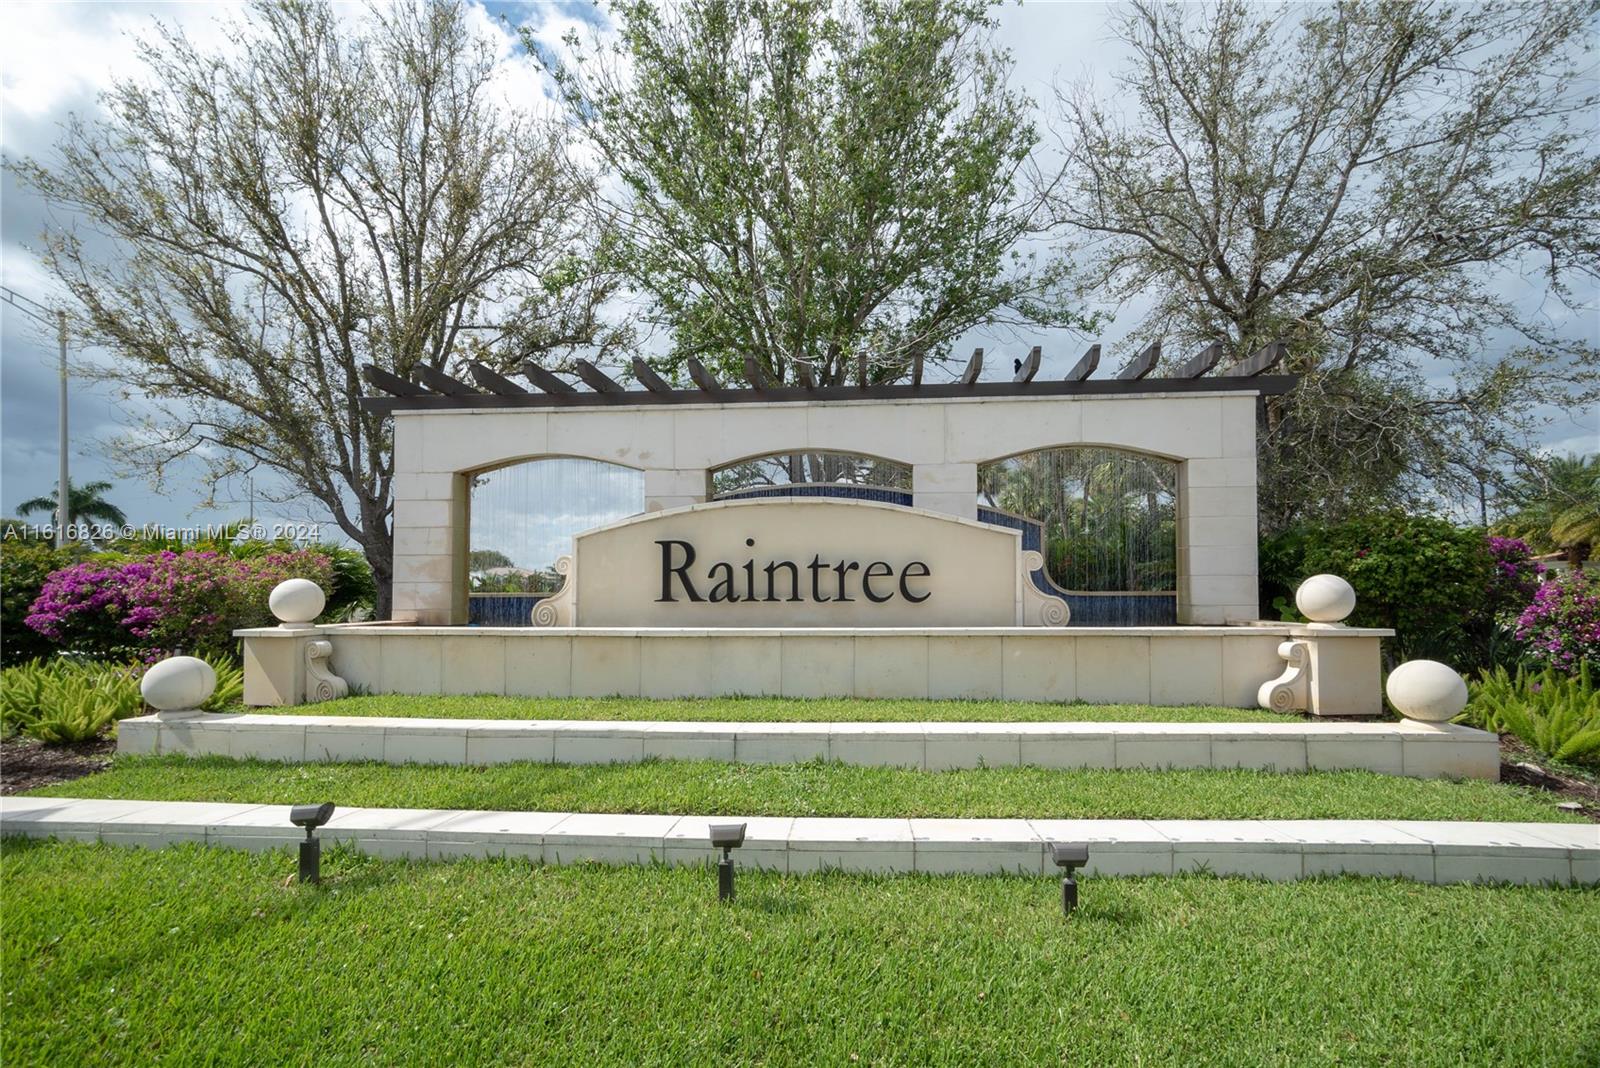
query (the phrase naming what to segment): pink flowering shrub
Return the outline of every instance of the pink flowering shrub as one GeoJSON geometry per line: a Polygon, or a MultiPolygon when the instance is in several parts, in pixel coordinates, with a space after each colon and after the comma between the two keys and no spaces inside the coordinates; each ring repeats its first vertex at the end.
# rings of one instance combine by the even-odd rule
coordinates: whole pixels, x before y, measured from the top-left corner
{"type": "Polygon", "coordinates": [[[239,560],[213,551],[163,552],[119,562],[88,561],[50,573],[25,620],[30,628],[73,652],[97,656],[138,656],[151,659],[174,653],[234,656],[233,629],[272,623],[267,597],[274,586],[288,578],[308,578],[327,588],[332,572],[326,555],[302,550],[275,552],[239,560]]]}
{"type": "Polygon", "coordinates": [[[1556,580],[1543,583],[1517,620],[1516,637],[1527,644],[1528,655],[1537,662],[1567,673],[1575,673],[1583,661],[1600,665],[1600,590],[1591,584],[1583,572],[1573,572],[1556,580]]]}

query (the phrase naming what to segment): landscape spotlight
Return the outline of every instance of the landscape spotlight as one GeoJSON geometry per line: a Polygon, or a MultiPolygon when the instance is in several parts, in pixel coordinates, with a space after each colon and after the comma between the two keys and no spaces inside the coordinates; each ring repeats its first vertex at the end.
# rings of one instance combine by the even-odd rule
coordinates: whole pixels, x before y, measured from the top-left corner
{"type": "Polygon", "coordinates": [[[320,884],[320,840],[315,837],[315,829],[327,823],[335,810],[335,805],[332,801],[319,804],[299,805],[291,807],[290,819],[293,824],[306,829],[306,839],[299,844],[299,881],[303,884],[320,884]]]}
{"type": "Polygon", "coordinates": [[[1064,914],[1070,914],[1078,905],[1078,887],[1073,875],[1075,869],[1085,865],[1088,860],[1088,843],[1051,843],[1054,863],[1065,871],[1062,883],[1062,902],[1064,914]]]}
{"type": "Polygon", "coordinates": [[[731,901],[734,897],[734,872],[731,851],[743,845],[746,828],[746,823],[730,823],[728,824],[712,824],[709,828],[709,836],[712,847],[723,849],[723,855],[718,864],[718,893],[719,901],[731,901]]]}

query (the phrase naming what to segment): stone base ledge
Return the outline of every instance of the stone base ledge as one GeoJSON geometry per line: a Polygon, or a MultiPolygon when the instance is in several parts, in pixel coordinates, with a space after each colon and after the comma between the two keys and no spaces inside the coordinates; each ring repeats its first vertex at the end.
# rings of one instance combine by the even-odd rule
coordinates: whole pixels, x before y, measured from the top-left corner
{"type": "Polygon", "coordinates": [[[1132,722],[870,722],[814,723],[445,719],[236,714],[208,714],[179,721],[163,721],[149,715],[120,723],[117,747],[120,753],[210,755],[296,762],[375,761],[390,763],[481,765],[519,761],[573,764],[636,762],[652,757],[778,764],[824,758],[858,765],[907,767],[933,771],[984,766],[1037,766],[1049,768],[1246,768],[1283,772],[1357,769],[1410,777],[1499,779],[1499,749],[1496,735],[1465,726],[1398,722],[1166,723],[1132,722]]]}
{"type": "MultiPolygon", "coordinates": [[[[1197,872],[1285,881],[1339,874],[1397,877],[1428,883],[1600,884],[1600,828],[1593,824],[1343,820],[1281,821],[972,819],[885,819],[750,817],[744,847],[734,852],[737,865],[800,874],[829,869],[882,873],[1015,873],[1032,876],[1056,875],[1048,844],[1057,840],[1089,843],[1088,876],[1150,876],[1197,872]]],[[[597,861],[614,864],[706,864],[715,858],[707,839],[710,817],[439,810],[341,808],[318,834],[325,842],[349,842],[370,855],[437,861],[468,857],[518,857],[549,864],[597,861]]],[[[91,841],[157,848],[180,841],[255,850],[291,848],[304,834],[289,823],[289,806],[0,797],[0,834],[91,841]]]]}
{"type": "Polygon", "coordinates": [[[314,680],[336,678],[358,693],[677,698],[748,696],[1003,700],[1257,707],[1264,683],[1273,681],[1283,696],[1268,707],[1304,709],[1318,716],[1368,717],[1383,714],[1379,650],[1384,631],[1286,625],[1104,628],[1026,627],[918,629],[665,629],[436,627],[362,624],[321,627],[296,639],[275,628],[235,632],[243,641],[247,706],[294,705],[314,698],[314,680]],[[1285,674],[1285,648],[1305,665],[1285,674]]]}

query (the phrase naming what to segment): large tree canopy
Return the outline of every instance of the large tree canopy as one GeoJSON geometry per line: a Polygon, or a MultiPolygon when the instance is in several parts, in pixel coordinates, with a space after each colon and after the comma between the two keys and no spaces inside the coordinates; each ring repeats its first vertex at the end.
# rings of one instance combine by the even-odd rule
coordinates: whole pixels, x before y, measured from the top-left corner
{"type": "Polygon", "coordinates": [[[66,124],[54,160],[12,162],[21,179],[77,218],[88,233],[62,227],[45,235],[45,261],[77,301],[79,334],[115,354],[105,373],[159,406],[160,414],[129,446],[129,456],[157,471],[176,456],[201,455],[215,478],[260,466],[284,475],[289,497],[313,496],[364,550],[379,580],[379,616],[386,616],[392,547],[390,438],[383,421],[360,410],[361,366],[369,362],[405,376],[421,365],[439,368],[465,351],[503,367],[526,355],[605,340],[595,312],[605,287],[586,267],[593,242],[578,213],[588,180],[571,167],[558,129],[495,103],[495,49],[459,2],[394,4],[339,17],[326,0],[256,0],[226,49],[208,52],[172,30],[138,44],[145,74],[117,84],[105,99],[105,118],[66,124]],[[489,336],[466,333],[480,317],[497,324],[489,336]]]}
{"type": "Polygon", "coordinates": [[[689,356],[733,376],[750,354],[778,381],[801,381],[800,367],[824,384],[856,379],[865,356],[872,381],[898,378],[918,358],[941,359],[954,338],[978,323],[1072,324],[1053,277],[1022,254],[1018,242],[1037,230],[1039,201],[1021,182],[1036,139],[1029,101],[1007,88],[1008,57],[988,45],[985,5],[964,0],[700,0],[670,5],[624,0],[615,7],[616,42],[586,46],[573,35],[574,61],[550,64],[576,122],[612,171],[616,193],[607,205],[622,227],[620,267],[649,302],[651,317],[670,334],[670,354],[660,365],[676,372],[689,356]]]}
{"type": "Polygon", "coordinates": [[[1116,26],[1134,55],[1108,94],[1084,87],[1059,93],[1064,169],[1050,201],[1080,266],[1080,283],[1114,299],[1151,303],[1136,340],[1166,334],[1170,353],[1222,339],[1240,356],[1276,338],[1289,341],[1302,384],[1292,396],[1269,404],[1264,450],[1262,516],[1268,528],[1393,498],[1477,490],[1503,456],[1522,447],[1536,402],[1574,405],[1591,398],[1596,352],[1507,297],[1506,273],[1533,274],[1558,298],[1600,273],[1600,156],[1594,151],[1592,47],[1596,6],[1593,2],[1256,4],[1168,5],[1138,0],[1116,26]]]}

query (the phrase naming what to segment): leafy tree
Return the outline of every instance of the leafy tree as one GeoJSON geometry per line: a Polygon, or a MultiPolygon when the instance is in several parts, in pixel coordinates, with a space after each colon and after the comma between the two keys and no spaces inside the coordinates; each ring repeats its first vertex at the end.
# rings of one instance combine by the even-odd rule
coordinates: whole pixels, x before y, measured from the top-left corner
{"type": "Polygon", "coordinates": [[[778,382],[801,382],[800,366],[825,385],[857,380],[859,357],[870,360],[869,381],[893,381],[918,358],[941,359],[955,337],[978,323],[1068,325],[1080,320],[1064,306],[1056,275],[1016,253],[1017,242],[1038,229],[1038,197],[1024,192],[1024,172],[1037,139],[1026,98],[1006,87],[1009,58],[988,44],[985,4],[959,0],[793,0],[703,0],[660,6],[650,0],[623,0],[613,9],[619,37],[614,48],[567,39],[577,58],[565,63],[546,58],[576,122],[615,175],[620,193],[607,207],[621,221],[621,268],[649,301],[651,319],[671,332],[671,350],[658,365],[676,374],[694,356],[725,377],[740,377],[748,353],[778,382]]]}
{"type": "Polygon", "coordinates": [[[284,477],[282,500],[314,497],[365,553],[378,583],[378,615],[387,617],[392,555],[390,430],[360,406],[362,365],[371,363],[402,375],[471,355],[503,368],[528,355],[611,342],[596,315],[609,283],[584,268],[595,240],[575,209],[589,181],[569,164],[561,131],[495,103],[493,43],[474,31],[462,2],[386,4],[357,19],[337,18],[328,0],[254,0],[229,49],[210,53],[172,29],[136,43],[144,75],[118,82],[104,99],[104,119],[66,123],[53,162],[12,161],[20,180],[109,240],[86,241],[76,229],[55,228],[44,236],[44,260],[78,304],[74,332],[118,356],[105,374],[157,403],[162,414],[126,445],[130,458],[157,475],[178,456],[203,456],[213,480],[264,466],[284,477]],[[488,335],[470,333],[480,315],[502,322],[488,335]]]}
{"type": "Polygon", "coordinates": [[[1541,550],[1564,552],[1573,567],[1581,569],[1600,540],[1600,455],[1581,456],[1572,454],[1554,458],[1526,469],[1507,487],[1499,501],[1513,510],[1496,528],[1504,533],[1524,538],[1541,550]]]}
{"type": "Polygon", "coordinates": [[[1534,425],[1532,399],[1575,406],[1594,396],[1596,352],[1521,312],[1496,284],[1498,271],[1542,272],[1550,293],[1582,307],[1568,286],[1600,275],[1600,155],[1596,154],[1591,58],[1596,8],[1593,0],[1443,4],[1354,2],[1331,5],[1168,4],[1135,0],[1115,27],[1133,57],[1116,78],[1114,96],[1130,113],[1122,118],[1086,88],[1059,91],[1064,164],[1049,205],[1066,232],[1080,283],[1115,299],[1151,302],[1134,340],[1166,335],[1169,354],[1186,356],[1200,345],[1222,339],[1236,359],[1277,338],[1289,342],[1299,389],[1267,405],[1261,516],[1270,531],[1307,516],[1331,517],[1447,491],[1470,496],[1534,425]],[[1505,335],[1527,344],[1491,360],[1484,350],[1505,335]]]}
{"type": "MultiPolygon", "coordinates": [[[[112,483],[104,481],[95,481],[81,486],[68,481],[68,505],[73,523],[81,522],[100,523],[121,526],[127,523],[127,517],[122,510],[105,499],[104,495],[113,488],[112,483]]],[[[18,514],[29,515],[38,512],[46,512],[56,523],[57,497],[53,495],[32,498],[18,505],[18,514]]]]}

